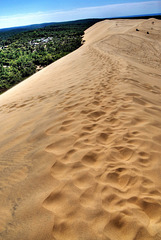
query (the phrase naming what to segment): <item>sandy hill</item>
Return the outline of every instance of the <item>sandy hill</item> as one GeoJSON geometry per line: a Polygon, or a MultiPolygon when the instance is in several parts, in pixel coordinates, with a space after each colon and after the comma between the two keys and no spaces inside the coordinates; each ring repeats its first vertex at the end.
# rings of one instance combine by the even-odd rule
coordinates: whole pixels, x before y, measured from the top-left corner
{"type": "Polygon", "coordinates": [[[161,240],[161,21],[154,19],[147,20],[109,20],[97,23],[86,31],[84,45],[74,52],[52,64],[0,96],[0,240],[161,240]]]}

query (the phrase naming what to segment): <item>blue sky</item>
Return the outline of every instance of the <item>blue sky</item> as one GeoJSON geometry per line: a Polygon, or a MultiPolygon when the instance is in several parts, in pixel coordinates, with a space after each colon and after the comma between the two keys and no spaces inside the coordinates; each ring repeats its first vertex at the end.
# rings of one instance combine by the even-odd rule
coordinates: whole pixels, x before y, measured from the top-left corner
{"type": "Polygon", "coordinates": [[[0,28],[3,28],[16,26],[20,26],[38,23],[66,21],[79,19],[90,18],[103,18],[123,16],[137,15],[150,14],[161,13],[161,0],[105,0],[67,0],[56,0],[58,1],[50,0],[0,0],[0,28]]]}

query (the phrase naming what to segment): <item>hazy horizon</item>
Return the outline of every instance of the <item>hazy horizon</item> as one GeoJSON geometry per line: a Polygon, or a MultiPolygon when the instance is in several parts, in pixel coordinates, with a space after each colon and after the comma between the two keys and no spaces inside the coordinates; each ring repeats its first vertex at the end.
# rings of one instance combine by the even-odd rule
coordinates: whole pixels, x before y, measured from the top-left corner
{"type": "Polygon", "coordinates": [[[76,2],[72,0],[68,1],[68,3],[63,0],[58,3],[53,2],[52,0],[48,0],[45,2],[41,0],[35,0],[33,3],[32,0],[28,0],[28,2],[23,2],[19,0],[15,0],[14,2],[10,2],[10,0],[6,0],[1,3],[0,14],[0,29],[14,27],[24,26],[28,25],[45,23],[50,22],[60,22],[91,18],[110,18],[130,16],[136,16],[153,15],[161,13],[161,1],[146,0],[146,1],[139,0],[135,0],[130,2],[126,0],[111,0],[107,1],[103,0],[100,1],[96,0],[94,2],[90,0],[87,1],[83,0],[80,2],[76,2]]]}
{"type": "MultiPolygon", "coordinates": [[[[79,21],[87,19],[107,19],[105,18],[86,18],[82,19],[76,19],[64,21],[60,21],[46,22],[34,23],[25,25],[21,25],[10,27],[4,28],[0,28],[0,30],[7,29],[17,28],[26,27],[34,25],[44,24],[57,23],[63,23],[67,22],[67,23],[71,21],[71,22],[74,21],[79,21]]],[[[161,15],[161,13],[156,13],[152,14],[144,14],[136,15],[122,16],[112,17],[108,19],[122,18],[126,18],[130,17],[128,18],[143,17],[149,16],[153,16],[157,15],[155,16],[161,15]]]]}

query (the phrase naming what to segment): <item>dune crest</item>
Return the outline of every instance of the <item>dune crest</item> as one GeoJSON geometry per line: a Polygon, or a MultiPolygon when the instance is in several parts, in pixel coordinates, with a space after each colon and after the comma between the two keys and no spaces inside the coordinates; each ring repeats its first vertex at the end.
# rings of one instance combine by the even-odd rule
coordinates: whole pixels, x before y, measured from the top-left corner
{"type": "Polygon", "coordinates": [[[18,239],[29,240],[75,240],[79,239],[88,240],[161,240],[161,79],[161,29],[160,20],[152,19],[147,20],[109,20],[97,23],[86,31],[85,38],[85,44],[79,49],[42,70],[0,96],[1,136],[0,157],[0,208],[1,212],[0,221],[0,240],[18,239]]]}

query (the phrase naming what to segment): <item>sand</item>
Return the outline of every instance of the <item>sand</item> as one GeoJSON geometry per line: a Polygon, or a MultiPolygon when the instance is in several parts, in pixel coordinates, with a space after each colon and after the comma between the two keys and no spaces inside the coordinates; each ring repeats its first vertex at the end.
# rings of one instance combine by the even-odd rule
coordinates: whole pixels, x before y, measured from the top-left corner
{"type": "Polygon", "coordinates": [[[77,50],[40,71],[0,96],[0,240],[161,240],[161,21],[154,19],[145,20],[107,20],[96,24],[87,30],[85,34],[85,44],[77,50]]]}

